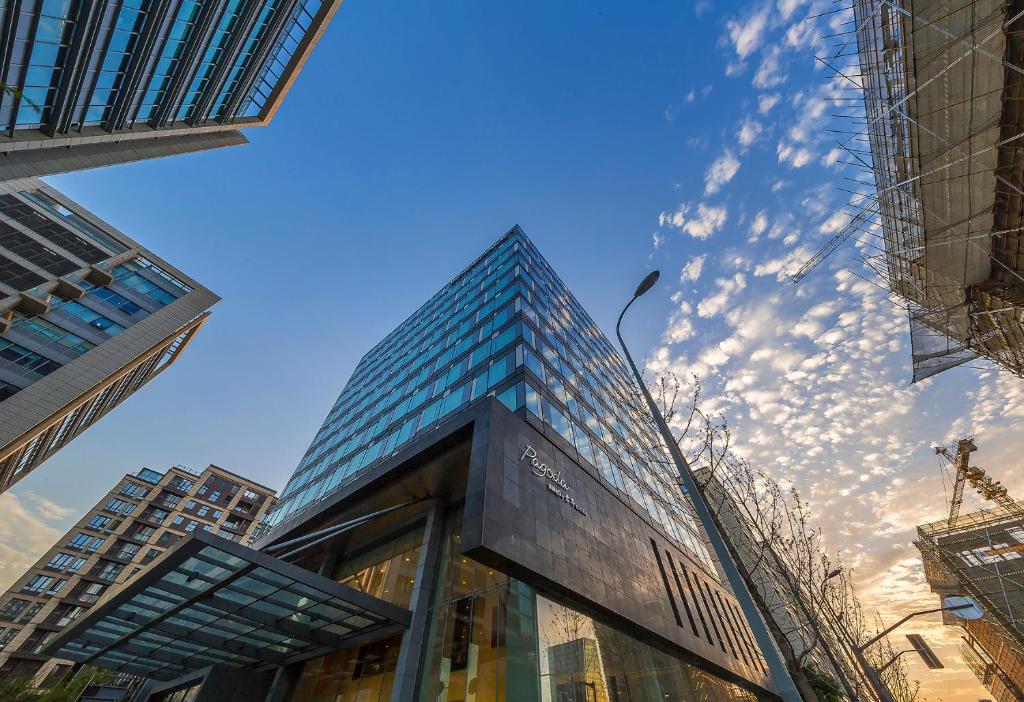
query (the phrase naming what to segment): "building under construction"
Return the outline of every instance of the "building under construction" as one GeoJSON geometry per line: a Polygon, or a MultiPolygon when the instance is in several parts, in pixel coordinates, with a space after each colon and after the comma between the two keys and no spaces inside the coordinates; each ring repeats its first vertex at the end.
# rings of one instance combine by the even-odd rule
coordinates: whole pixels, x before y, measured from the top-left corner
{"type": "Polygon", "coordinates": [[[950,612],[943,612],[945,625],[963,625],[965,633],[962,649],[965,661],[985,687],[991,691],[995,702],[1024,701],[1024,503],[1011,500],[1003,486],[986,475],[984,470],[969,465],[969,456],[976,448],[969,438],[959,442],[955,455],[945,448],[935,449],[957,469],[950,514],[947,519],[919,526],[915,544],[921,551],[926,578],[932,590],[940,595],[967,595],[978,601],[986,612],[981,619],[970,621],[959,619],[950,612]],[[959,514],[965,485],[969,485],[994,506],[964,515],[959,514]]]}
{"type": "Polygon", "coordinates": [[[982,356],[1024,378],[1024,221],[1024,160],[1016,157],[1024,147],[1024,115],[1021,98],[1024,75],[1024,1],[979,0],[952,4],[928,0],[911,4],[905,0],[853,0],[855,30],[823,61],[850,83],[863,89],[864,114],[856,116],[861,128],[840,144],[866,167],[865,143],[869,150],[875,191],[851,203],[858,210],[850,223],[793,277],[797,280],[844,241],[857,234],[878,234],[882,246],[864,245],[864,258],[906,306],[910,317],[915,381],[982,356]]]}

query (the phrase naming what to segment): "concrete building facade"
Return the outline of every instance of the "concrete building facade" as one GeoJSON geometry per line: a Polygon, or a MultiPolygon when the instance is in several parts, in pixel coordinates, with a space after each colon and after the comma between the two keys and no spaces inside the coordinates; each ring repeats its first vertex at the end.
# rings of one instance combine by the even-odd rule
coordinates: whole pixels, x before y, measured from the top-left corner
{"type": "Polygon", "coordinates": [[[342,0],[25,0],[0,3],[0,79],[6,87],[0,95],[0,180],[36,176],[247,143],[240,129],[268,124],[342,0]]]}
{"type": "Polygon", "coordinates": [[[196,529],[215,533],[234,542],[249,543],[274,501],[273,490],[212,464],[199,473],[177,465],[161,473],[147,468],[126,475],[22,576],[0,598],[0,677],[28,677],[41,687],[63,676],[73,662],[41,655],[41,648],[65,627],[125,584],[166,550],[196,529]]]}
{"type": "Polygon", "coordinates": [[[37,179],[0,182],[0,492],[4,491],[174,363],[203,324],[219,298],[190,277],[37,179]]]}
{"type": "Polygon", "coordinates": [[[246,699],[300,702],[317,700],[583,702],[606,700],[704,699],[709,701],[776,699],[774,684],[735,598],[719,577],[689,502],[673,482],[653,427],[644,417],[622,359],[520,228],[515,226],[363,357],[282,493],[267,530],[250,549],[198,532],[155,561],[149,571],[46,645],[50,655],[150,678],[149,701],[232,699],[240,670],[251,674],[246,699]]]}

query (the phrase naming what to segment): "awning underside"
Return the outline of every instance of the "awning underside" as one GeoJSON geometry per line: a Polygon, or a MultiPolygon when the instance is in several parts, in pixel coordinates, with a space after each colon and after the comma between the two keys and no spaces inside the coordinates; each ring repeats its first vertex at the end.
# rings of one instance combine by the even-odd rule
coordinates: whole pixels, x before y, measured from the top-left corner
{"type": "Polygon", "coordinates": [[[166,680],[216,664],[254,668],[278,666],[338,649],[393,632],[408,625],[410,612],[254,550],[205,533],[195,535],[165,555],[140,577],[56,639],[45,649],[47,654],[105,668],[166,680]]]}

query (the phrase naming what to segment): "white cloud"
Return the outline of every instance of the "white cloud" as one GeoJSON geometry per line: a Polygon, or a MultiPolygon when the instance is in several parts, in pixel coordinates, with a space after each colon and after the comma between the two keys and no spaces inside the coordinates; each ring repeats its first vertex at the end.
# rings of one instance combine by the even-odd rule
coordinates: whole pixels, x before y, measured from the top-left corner
{"type": "Polygon", "coordinates": [[[763,130],[763,126],[756,120],[750,117],[746,117],[742,122],[737,134],[737,140],[742,147],[748,147],[757,141],[763,130]]]}
{"type": "Polygon", "coordinates": [[[715,280],[716,289],[713,293],[699,302],[697,308],[698,315],[703,318],[712,317],[724,311],[729,304],[730,298],[736,293],[746,287],[746,278],[743,273],[736,273],[732,278],[719,278],[715,280]]]}
{"type": "Polygon", "coordinates": [[[814,154],[808,148],[794,145],[785,141],[780,141],[777,149],[778,159],[780,163],[787,163],[796,168],[800,168],[811,162],[814,158],[814,154]]]}
{"type": "Polygon", "coordinates": [[[680,276],[680,282],[684,284],[688,282],[694,282],[698,281],[702,273],[703,267],[707,256],[706,254],[693,257],[683,266],[680,276]]]}
{"type": "Polygon", "coordinates": [[[762,94],[758,99],[758,110],[763,115],[768,114],[775,106],[779,102],[780,96],[776,93],[771,94],[762,94]]]}
{"type": "Polygon", "coordinates": [[[843,150],[838,148],[833,148],[823,157],[822,162],[825,166],[833,166],[843,154],[843,150]]]}
{"type": "Polygon", "coordinates": [[[706,239],[724,226],[727,219],[727,210],[725,206],[714,206],[698,203],[696,210],[696,217],[691,217],[691,206],[687,204],[680,205],[675,213],[661,213],[659,220],[659,225],[676,228],[698,239],[706,239]]]}
{"type": "Polygon", "coordinates": [[[713,194],[717,192],[735,176],[740,167],[740,161],[727,149],[717,160],[712,163],[705,175],[705,195],[713,194]]]}
{"type": "Polygon", "coordinates": [[[678,308],[674,311],[670,319],[664,335],[664,339],[665,343],[674,344],[680,343],[689,339],[693,336],[694,330],[692,319],[692,307],[687,301],[681,301],[678,308]]]}
{"type": "Polygon", "coordinates": [[[853,217],[842,211],[838,211],[833,214],[819,226],[819,231],[823,233],[830,234],[837,232],[847,225],[853,217]]]}
{"type": "Polygon", "coordinates": [[[32,493],[20,493],[8,492],[0,495],[0,589],[6,589],[10,586],[61,537],[65,530],[54,526],[74,511],[56,504],[46,498],[32,493]]]}
{"type": "Polygon", "coordinates": [[[784,21],[792,15],[795,10],[804,4],[806,0],[778,0],[777,5],[778,11],[784,21]]]}
{"type": "Polygon", "coordinates": [[[754,277],[775,276],[778,281],[784,281],[794,274],[805,261],[813,255],[813,251],[805,247],[800,247],[779,257],[763,260],[755,266],[753,273],[754,277]]]}
{"type": "Polygon", "coordinates": [[[730,20],[727,24],[728,33],[737,55],[741,59],[745,59],[758,48],[761,43],[768,24],[768,15],[767,8],[762,8],[749,16],[743,21],[730,20]]]}
{"type": "Polygon", "coordinates": [[[766,213],[762,210],[756,214],[750,225],[750,236],[749,240],[753,242],[758,240],[761,235],[765,232],[768,226],[768,219],[766,213]]]}
{"type": "Polygon", "coordinates": [[[788,47],[799,50],[809,49],[818,43],[821,39],[821,35],[817,23],[812,19],[808,19],[794,22],[787,30],[785,36],[785,42],[788,47]]]}
{"type": "Polygon", "coordinates": [[[782,57],[782,48],[775,46],[764,55],[753,80],[754,86],[763,89],[775,87],[786,81],[788,77],[782,57]]]}

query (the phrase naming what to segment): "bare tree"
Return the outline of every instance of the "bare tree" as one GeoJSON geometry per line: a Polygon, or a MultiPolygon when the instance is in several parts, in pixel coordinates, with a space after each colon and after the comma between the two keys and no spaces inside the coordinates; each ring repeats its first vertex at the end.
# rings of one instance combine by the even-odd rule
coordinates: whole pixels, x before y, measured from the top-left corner
{"type": "MultiPolygon", "coordinates": [[[[703,408],[703,385],[696,375],[685,384],[672,374],[659,376],[651,389],[684,455],[698,478],[698,483],[741,574],[758,606],[766,613],[767,624],[802,695],[808,700],[849,698],[859,700],[880,700],[853,650],[882,630],[879,619],[866,617],[854,590],[851,569],[842,566],[839,554],[829,554],[821,529],[813,524],[810,508],[795,487],[785,489],[776,479],[734,454],[732,430],[723,416],[710,416],[703,408]],[[838,572],[826,581],[827,573],[838,572]]],[[[912,702],[918,695],[917,684],[908,680],[905,666],[899,661],[885,669],[883,680],[896,702],[912,702]]],[[[648,454],[657,481],[680,490],[674,467],[659,451],[648,454]]],[[[885,638],[864,655],[877,670],[895,654],[885,638]]],[[[648,416],[639,405],[634,408],[640,416],[648,416]]]]}

